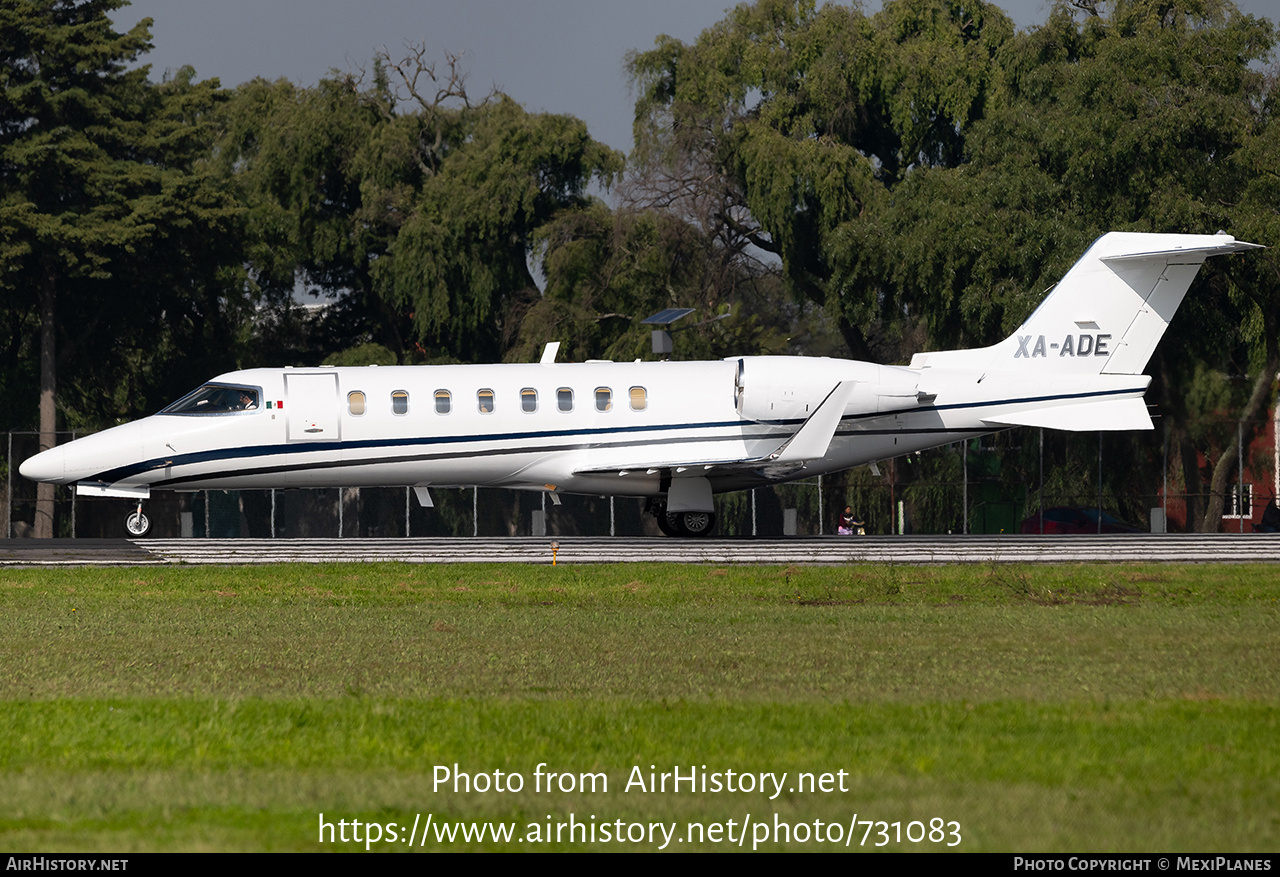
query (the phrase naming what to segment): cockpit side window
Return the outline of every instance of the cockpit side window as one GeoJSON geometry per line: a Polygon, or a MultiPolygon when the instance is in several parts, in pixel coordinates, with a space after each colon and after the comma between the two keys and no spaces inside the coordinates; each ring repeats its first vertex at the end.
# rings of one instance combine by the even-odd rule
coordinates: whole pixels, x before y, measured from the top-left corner
{"type": "Polygon", "coordinates": [[[160,414],[202,415],[207,414],[228,414],[255,411],[260,407],[260,392],[259,388],[217,384],[205,384],[162,410],[160,414]]]}

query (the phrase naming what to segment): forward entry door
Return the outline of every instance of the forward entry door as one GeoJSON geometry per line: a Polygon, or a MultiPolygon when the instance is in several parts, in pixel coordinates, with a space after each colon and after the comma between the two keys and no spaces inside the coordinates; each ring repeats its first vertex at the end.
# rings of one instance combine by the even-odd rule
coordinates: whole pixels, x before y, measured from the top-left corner
{"type": "Polygon", "coordinates": [[[340,437],[340,424],[337,379],[337,374],[302,374],[285,374],[287,425],[287,442],[337,441],[340,437]]]}

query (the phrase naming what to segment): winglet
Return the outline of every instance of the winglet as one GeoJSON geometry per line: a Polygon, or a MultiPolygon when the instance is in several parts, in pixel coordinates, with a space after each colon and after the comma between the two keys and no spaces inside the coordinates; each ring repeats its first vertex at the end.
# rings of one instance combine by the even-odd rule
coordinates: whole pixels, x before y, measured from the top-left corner
{"type": "Polygon", "coordinates": [[[836,430],[844,413],[846,405],[856,385],[857,381],[843,381],[836,385],[811,416],[807,419],[798,432],[775,452],[770,461],[776,463],[798,463],[822,458],[826,454],[836,430]]]}
{"type": "Polygon", "coordinates": [[[555,342],[548,342],[545,346],[541,356],[540,363],[544,365],[550,364],[554,364],[561,342],[557,341],[555,342]]]}

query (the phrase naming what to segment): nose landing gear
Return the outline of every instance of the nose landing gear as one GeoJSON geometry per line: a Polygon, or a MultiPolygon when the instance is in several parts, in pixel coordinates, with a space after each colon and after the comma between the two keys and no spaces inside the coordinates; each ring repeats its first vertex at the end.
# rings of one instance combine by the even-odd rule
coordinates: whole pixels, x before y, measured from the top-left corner
{"type": "Polygon", "coordinates": [[[139,501],[135,510],[126,517],[125,522],[125,526],[128,533],[134,537],[140,537],[144,536],[149,532],[150,526],[150,522],[147,516],[143,513],[141,500],[139,501]]]}

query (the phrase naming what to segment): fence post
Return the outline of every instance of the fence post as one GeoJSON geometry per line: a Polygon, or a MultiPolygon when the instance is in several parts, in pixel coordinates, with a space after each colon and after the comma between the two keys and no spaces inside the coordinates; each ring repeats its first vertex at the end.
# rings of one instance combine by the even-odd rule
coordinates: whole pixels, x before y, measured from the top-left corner
{"type": "Polygon", "coordinates": [[[819,519],[818,526],[818,535],[824,535],[824,518],[822,488],[822,477],[820,473],[817,477],[818,493],[818,515],[819,519]]]}
{"type": "Polygon", "coordinates": [[[1244,534],[1243,499],[1243,420],[1237,422],[1237,446],[1238,456],[1237,460],[1238,480],[1237,510],[1239,525],[1239,533],[1244,534]]]}
{"type": "Polygon", "coordinates": [[[1101,535],[1102,529],[1102,492],[1103,488],[1102,483],[1102,432],[1098,431],[1098,492],[1097,509],[1098,513],[1097,524],[1097,533],[1101,535]]]}
{"type": "Polygon", "coordinates": [[[8,431],[8,453],[6,459],[7,464],[6,469],[7,478],[6,497],[5,524],[5,529],[4,538],[12,538],[12,523],[11,518],[12,496],[12,476],[13,462],[12,439],[13,431],[8,431]]]}

